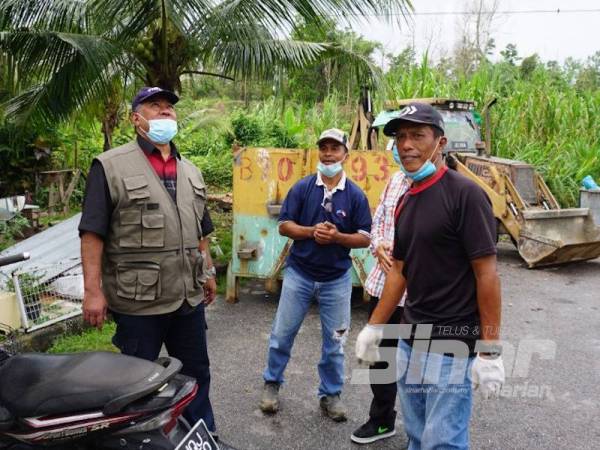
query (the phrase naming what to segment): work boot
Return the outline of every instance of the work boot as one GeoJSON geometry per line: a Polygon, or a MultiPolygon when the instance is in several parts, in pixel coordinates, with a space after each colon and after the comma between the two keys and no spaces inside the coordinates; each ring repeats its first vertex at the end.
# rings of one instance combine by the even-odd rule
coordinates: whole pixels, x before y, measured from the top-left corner
{"type": "Polygon", "coordinates": [[[388,424],[377,423],[370,418],[367,422],[353,432],[351,436],[352,441],[359,444],[366,444],[390,437],[396,434],[394,423],[388,424]]]}
{"type": "Polygon", "coordinates": [[[260,408],[263,413],[268,413],[273,414],[277,412],[279,408],[279,400],[278,396],[279,388],[279,384],[275,382],[265,382],[262,396],[260,404],[260,408]]]}
{"type": "Polygon", "coordinates": [[[342,402],[339,394],[326,396],[320,398],[320,406],[324,413],[333,420],[337,422],[347,421],[347,410],[345,406],[342,402]]]}

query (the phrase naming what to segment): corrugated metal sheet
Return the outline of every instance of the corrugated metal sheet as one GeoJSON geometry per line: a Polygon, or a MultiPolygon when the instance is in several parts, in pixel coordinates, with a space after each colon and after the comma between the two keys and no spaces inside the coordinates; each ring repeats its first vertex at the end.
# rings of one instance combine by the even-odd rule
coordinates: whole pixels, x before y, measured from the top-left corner
{"type": "Polygon", "coordinates": [[[80,213],[31,237],[11,247],[0,253],[0,256],[25,252],[29,252],[31,256],[29,260],[9,265],[9,266],[0,267],[0,273],[7,276],[0,276],[0,287],[4,286],[8,278],[15,269],[32,270],[41,265],[45,266],[60,263],[64,264],[71,260],[76,261],[80,259],[80,241],[78,231],[78,225],[81,217],[80,213]]]}

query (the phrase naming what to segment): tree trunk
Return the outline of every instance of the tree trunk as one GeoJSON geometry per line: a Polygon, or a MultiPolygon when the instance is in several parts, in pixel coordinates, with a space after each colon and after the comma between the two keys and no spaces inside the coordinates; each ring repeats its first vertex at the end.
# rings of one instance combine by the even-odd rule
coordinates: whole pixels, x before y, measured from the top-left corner
{"type": "Polygon", "coordinates": [[[112,136],[113,130],[111,129],[109,124],[104,120],[102,122],[102,131],[104,138],[103,151],[105,152],[111,149],[112,147],[112,136]]]}
{"type": "Polygon", "coordinates": [[[104,138],[103,151],[109,151],[112,147],[112,138],[114,131],[117,126],[119,122],[119,105],[117,100],[119,96],[115,96],[116,98],[112,99],[113,101],[109,100],[105,102],[104,109],[104,114],[102,118],[102,131],[104,138]]]}

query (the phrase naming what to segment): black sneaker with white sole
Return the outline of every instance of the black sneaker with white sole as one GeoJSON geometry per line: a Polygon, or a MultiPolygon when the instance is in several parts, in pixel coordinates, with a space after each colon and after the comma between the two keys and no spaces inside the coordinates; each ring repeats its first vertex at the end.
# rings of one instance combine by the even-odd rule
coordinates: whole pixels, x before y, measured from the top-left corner
{"type": "Polygon", "coordinates": [[[390,425],[385,425],[376,423],[370,420],[364,424],[353,432],[351,436],[352,441],[359,444],[366,444],[390,437],[396,434],[394,424],[390,425]]]}

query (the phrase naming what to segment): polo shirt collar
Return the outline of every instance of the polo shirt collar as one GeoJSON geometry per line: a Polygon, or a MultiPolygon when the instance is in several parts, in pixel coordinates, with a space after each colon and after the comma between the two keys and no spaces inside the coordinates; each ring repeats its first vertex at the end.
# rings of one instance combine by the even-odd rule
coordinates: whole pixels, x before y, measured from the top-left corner
{"type": "MultiPolygon", "coordinates": [[[[347,178],[345,172],[343,172],[341,178],[336,186],[331,190],[331,194],[332,194],[339,190],[341,191],[345,189],[346,184],[346,180],[347,178]]],[[[325,190],[327,187],[324,183],[322,179],[321,174],[318,170],[317,173],[316,186],[323,186],[325,190]]]]}
{"type": "MultiPolygon", "coordinates": [[[[152,143],[142,137],[141,135],[137,134],[136,136],[137,142],[141,149],[148,155],[155,151],[160,152],[152,143]]],[[[171,155],[178,159],[182,159],[176,147],[175,143],[171,141],[170,144],[171,151],[171,155]]]]}

